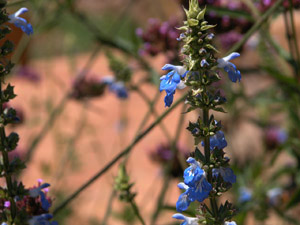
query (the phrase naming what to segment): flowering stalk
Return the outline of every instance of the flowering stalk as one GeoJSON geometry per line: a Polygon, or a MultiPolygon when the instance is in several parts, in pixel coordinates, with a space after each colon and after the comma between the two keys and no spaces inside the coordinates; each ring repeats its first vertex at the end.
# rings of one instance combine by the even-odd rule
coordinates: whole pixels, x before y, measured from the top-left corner
{"type": "Polygon", "coordinates": [[[227,145],[224,134],[221,130],[221,122],[216,121],[210,110],[225,112],[221,105],[227,100],[211,85],[220,79],[218,68],[227,72],[230,80],[235,83],[241,80],[241,76],[240,71],[229,61],[239,56],[237,52],[223,58],[217,59],[214,54],[218,52],[212,43],[214,36],[209,30],[216,25],[210,25],[204,19],[205,9],[201,10],[199,6],[198,0],[190,0],[189,6],[189,10],[185,10],[187,20],[179,29],[183,31],[179,38],[184,44],[181,52],[184,54],[183,66],[176,66],[168,64],[163,67],[163,70],[171,70],[168,74],[161,77],[160,91],[166,91],[165,106],[170,106],[173,101],[173,97],[177,89],[181,89],[190,86],[191,88],[187,96],[186,103],[190,105],[188,112],[198,109],[202,109],[202,114],[195,123],[190,122],[188,128],[195,140],[196,150],[187,160],[190,165],[184,172],[184,182],[179,183],[178,187],[185,191],[180,195],[176,205],[177,211],[181,212],[187,210],[190,204],[195,201],[201,202],[197,218],[186,217],[181,214],[176,214],[172,217],[184,220],[183,225],[187,224],[194,225],[201,223],[212,225],[235,224],[235,222],[229,222],[234,214],[234,210],[231,204],[227,201],[219,206],[216,199],[225,192],[229,190],[236,178],[232,170],[229,166],[229,158],[225,156],[224,149],[227,145]],[[208,197],[210,201],[210,208],[203,201],[208,197]],[[204,149],[203,154],[197,146],[200,142],[204,149]]]}
{"type": "MultiPolygon", "coordinates": [[[[7,56],[13,52],[13,43],[7,39],[0,48],[0,132],[0,148],[2,159],[0,163],[0,176],[5,178],[6,183],[6,187],[0,187],[0,202],[5,204],[0,204],[0,217],[1,225],[38,225],[42,224],[57,225],[55,221],[50,222],[52,215],[48,213],[51,205],[51,199],[47,198],[45,189],[51,185],[39,182],[38,187],[27,189],[26,190],[23,184],[15,179],[16,175],[23,169],[26,167],[24,162],[21,161],[20,158],[16,157],[12,160],[9,159],[9,154],[16,149],[19,140],[19,136],[17,133],[13,132],[6,136],[5,126],[15,123],[19,121],[16,110],[7,106],[9,101],[15,98],[14,87],[8,84],[4,87],[5,82],[4,79],[7,74],[9,74],[13,66],[13,65],[7,56]]],[[[4,23],[8,22],[14,24],[15,27],[22,29],[22,31],[28,35],[32,34],[33,32],[32,26],[23,18],[18,16],[28,11],[27,8],[22,8],[15,13],[10,15],[8,15],[5,9],[6,4],[6,0],[0,0],[0,39],[5,38],[6,34],[11,33],[11,28],[4,23]]]]}

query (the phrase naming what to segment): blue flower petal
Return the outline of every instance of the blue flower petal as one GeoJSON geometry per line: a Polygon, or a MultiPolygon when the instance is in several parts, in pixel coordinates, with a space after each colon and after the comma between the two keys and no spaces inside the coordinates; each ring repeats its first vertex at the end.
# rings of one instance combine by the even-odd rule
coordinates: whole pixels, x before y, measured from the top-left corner
{"type": "Polygon", "coordinates": [[[180,212],[187,210],[189,206],[192,201],[190,199],[188,195],[189,194],[185,192],[183,193],[179,196],[177,203],[176,201],[176,209],[179,213],[180,212]]]}
{"type": "Polygon", "coordinates": [[[173,101],[173,96],[175,92],[175,90],[173,93],[169,94],[166,95],[164,99],[165,105],[165,107],[170,107],[173,101]]]}

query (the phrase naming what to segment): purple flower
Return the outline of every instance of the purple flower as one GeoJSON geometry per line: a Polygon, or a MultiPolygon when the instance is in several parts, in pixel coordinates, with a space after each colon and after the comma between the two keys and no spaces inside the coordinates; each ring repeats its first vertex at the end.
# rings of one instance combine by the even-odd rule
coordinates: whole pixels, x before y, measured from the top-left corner
{"type": "Polygon", "coordinates": [[[11,204],[10,201],[5,201],[4,203],[4,207],[7,208],[9,208],[11,204]]]}

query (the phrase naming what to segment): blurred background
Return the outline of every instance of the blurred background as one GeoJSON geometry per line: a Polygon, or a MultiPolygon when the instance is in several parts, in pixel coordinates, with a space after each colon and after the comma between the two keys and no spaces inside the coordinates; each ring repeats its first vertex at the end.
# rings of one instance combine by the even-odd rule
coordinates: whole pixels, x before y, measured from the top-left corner
{"type": "MultiPolygon", "coordinates": [[[[24,17],[33,25],[34,34],[28,37],[16,28],[10,35],[17,48],[11,58],[16,64],[9,80],[15,87],[15,91],[18,96],[11,104],[16,108],[21,121],[9,129],[19,132],[21,139],[15,154],[27,162],[27,168],[20,177],[27,188],[35,185],[39,178],[51,184],[49,195],[53,201],[52,211],[99,171],[119,153],[132,143],[137,134],[151,125],[166,109],[163,102],[164,94],[160,94],[158,89],[161,67],[167,63],[180,64],[180,44],[176,39],[181,34],[177,28],[183,24],[183,6],[188,7],[188,0],[104,0],[100,1],[90,0],[10,0],[8,10],[11,14],[25,5],[30,11],[24,17]],[[114,88],[103,81],[113,79],[119,84],[114,88]]],[[[222,58],[235,44],[242,56],[235,61],[242,74],[241,84],[232,84],[226,79],[218,84],[227,100],[226,114],[215,113],[215,117],[222,120],[228,145],[224,152],[230,157],[237,180],[229,194],[223,197],[232,200],[238,209],[238,214],[234,219],[239,224],[299,224],[300,180],[300,82],[299,63],[300,1],[284,1],[278,5],[276,0],[200,0],[202,7],[207,6],[207,21],[215,25],[216,45],[222,58]],[[251,28],[262,20],[256,32],[251,32],[251,28]]],[[[130,205],[120,199],[120,193],[116,189],[121,162],[126,163],[126,169],[139,210],[147,224],[161,225],[176,224],[170,216],[176,211],[174,207],[180,193],[176,184],[181,181],[183,171],[186,166],[185,160],[194,149],[193,140],[186,128],[189,121],[195,121],[199,112],[181,114],[187,110],[182,103],[131,149],[130,153],[119,161],[68,204],[55,213],[55,219],[61,224],[81,224],[98,225],[139,224],[130,205]]],[[[183,94],[184,90],[176,92],[175,101],[183,94]]]]}

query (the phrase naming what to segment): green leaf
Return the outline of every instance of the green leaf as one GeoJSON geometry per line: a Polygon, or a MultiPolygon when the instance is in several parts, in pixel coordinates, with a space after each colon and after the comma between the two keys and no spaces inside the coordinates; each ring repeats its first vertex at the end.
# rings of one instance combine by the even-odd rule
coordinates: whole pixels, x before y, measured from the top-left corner
{"type": "Polygon", "coordinates": [[[253,21],[254,23],[254,19],[251,15],[251,14],[245,11],[239,10],[232,10],[228,8],[218,7],[213,6],[209,5],[207,7],[207,12],[213,12],[217,14],[219,16],[229,16],[231,18],[236,18],[238,19],[243,18],[249,21],[253,21]]]}
{"type": "Polygon", "coordinates": [[[195,19],[188,19],[188,25],[191,26],[197,26],[199,24],[199,20],[195,19]]]}
{"type": "Polygon", "coordinates": [[[196,159],[201,160],[199,161],[205,162],[205,157],[200,150],[196,147],[195,151],[195,155],[196,159]]]}
{"type": "Polygon", "coordinates": [[[7,102],[12,99],[16,97],[18,95],[15,95],[14,90],[14,86],[11,86],[9,83],[6,88],[3,92],[2,95],[3,93],[3,99],[6,103],[7,102]]]}

